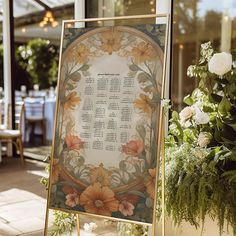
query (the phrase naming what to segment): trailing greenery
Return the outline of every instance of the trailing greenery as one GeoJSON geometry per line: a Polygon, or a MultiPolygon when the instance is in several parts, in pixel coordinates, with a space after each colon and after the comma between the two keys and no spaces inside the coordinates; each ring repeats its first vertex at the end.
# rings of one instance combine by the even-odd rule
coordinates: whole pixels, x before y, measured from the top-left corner
{"type": "Polygon", "coordinates": [[[128,223],[118,222],[117,227],[118,232],[118,236],[147,236],[148,234],[148,227],[146,226],[135,224],[128,223]]]}
{"type": "MultiPolygon", "coordinates": [[[[74,230],[76,223],[75,215],[71,213],[67,213],[62,211],[52,210],[54,217],[52,228],[49,233],[50,233],[51,236],[70,235],[72,235],[72,231],[74,230]]],[[[49,183],[49,178],[45,177],[43,177],[40,179],[40,183],[45,186],[48,191],[49,183]]],[[[48,164],[45,169],[48,174],[50,170],[50,165],[48,164]]]]}
{"type": "Polygon", "coordinates": [[[222,234],[224,224],[230,225],[233,229],[234,236],[236,233],[236,69],[232,67],[232,59],[230,65],[227,64],[231,56],[230,54],[215,54],[210,43],[206,43],[201,46],[201,57],[198,64],[189,67],[188,72],[188,76],[200,79],[199,87],[194,90],[192,94],[185,97],[184,101],[187,106],[179,113],[173,111],[170,122],[169,135],[166,142],[166,207],[168,214],[172,216],[176,224],[180,224],[184,220],[189,222],[197,228],[200,222],[204,223],[207,214],[214,220],[218,222],[220,235],[222,234]]]}
{"type": "Polygon", "coordinates": [[[72,231],[74,230],[76,224],[75,217],[73,214],[60,211],[54,210],[53,211],[54,219],[53,224],[52,231],[50,235],[53,236],[68,235],[72,235],[72,231]]]}

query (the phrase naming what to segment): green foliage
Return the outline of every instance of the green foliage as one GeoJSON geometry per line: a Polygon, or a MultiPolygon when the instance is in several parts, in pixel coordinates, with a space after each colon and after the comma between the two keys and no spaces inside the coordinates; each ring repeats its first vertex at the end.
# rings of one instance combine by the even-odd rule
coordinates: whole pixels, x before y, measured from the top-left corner
{"type": "Polygon", "coordinates": [[[66,213],[61,211],[57,211],[55,210],[53,211],[54,219],[52,231],[50,235],[53,236],[68,235],[72,235],[72,231],[74,230],[76,224],[75,217],[74,215],[70,213],[66,213]]]}
{"type": "Polygon", "coordinates": [[[147,236],[148,232],[148,227],[146,226],[135,224],[128,223],[118,222],[117,227],[118,232],[118,236],[147,236]]]}
{"type": "Polygon", "coordinates": [[[218,222],[220,234],[222,234],[225,222],[233,228],[234,235],[236,235],[236,131],[236,92],[235,79],[236,77],[234,68],[221,76],[211,72],[208,69],[208,64],[214,53],[210,43],[206,43],[201,46],[201,57],[198,65],[189,66],[188,73],[189,77],[198,77],[200,81],[198,88],[193,91],[192,94],[185,97],[184,101],[187,105],[179,114],[173,111],[170,123],[169,135],[166,141],[166,207],[168,214],[172,216],[176,224],[180,224],[184,220],[188,221],[197,228],[200,222],[204,222],[206,215],[208,215],[218,222]]]}
{"type": "MultiPolygon", "coordinates": [[[[53,210],[54,219],[52,229],[50,229],[50,235],[53,236],[68,235],[72,235],[72,232],[75,227],[76,224],[75,215],[71,213],[62,212],[62,211],[53,210]]],[[[46,187],[47,190],[49,186],[49,180],[47,177],[43,177],[40,179],[40,183],[46,187]]],[[[48,164],[45,169],[48,174],[50,171],[50,164],[48,164]]]]}
{"type": "Polygon", "coordinates": [[[55,85],[57,76],[58,48],[50,44],[48,40],[38,39],[34,39],[29,41],[26,45],[22,45],[17,48],[16,56],[18,63],[21,67],[27,71],[31,78],[31,85],[36,84],[40,84],[40,89],[47,88],[51,85],[55,85]]]}

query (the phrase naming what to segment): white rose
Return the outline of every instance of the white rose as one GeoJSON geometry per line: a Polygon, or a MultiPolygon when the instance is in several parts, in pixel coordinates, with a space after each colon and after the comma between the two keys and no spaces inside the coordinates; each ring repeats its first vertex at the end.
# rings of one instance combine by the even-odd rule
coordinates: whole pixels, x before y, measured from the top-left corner
{"type": "Polygon", "coordinates": [[[195,111],[195,113],[194,117],[193,117],[197,125],[198,124],[207,124],[210,120],[210,118],[208,114],[202,111],[201,110],[198,106],[194,105],[193,107],[195,111]]]}
{"type": "Polygon", "coordinates": [[[184,128],[188,128],[193,124],[188,120],[184,122],[181,122],[181,123],[184,128]]]}
{"type": "Polygon", "coordinates": [[[83,227],[86,232],[90,232],[94,231],[97,227],[97,224],[93,222],[89,223],[85,223],[83,227]]]}
{"type": "Polygon", "coordinates": [[[179,114],[179,115],[181,122],[184,122],[192,117],[195,113],[195,111],[193,107],[189,106],[185,107],[179,114]]]}
{"type": "Polygon", "coordinates": [[[92,222],[91,221],[90,226],[91,230],[93,231],[98,227],[96,223],[92,222]]]}
{"type": "Polygon", "coordinates": [[[221,53],[217,53],[213,55],[208,64],[208,68],[211,73],[214,73],[220,76],[221,76],[230,71],[232,67],[232,55],[230,53],[222,52],[221,53]]]}
{"type": "Polygon", "coordinates": [[[210,133],[206,132],[200,132],[199,137],[198,135],[198,140],[197,142],[199,146],[203,148],[204,147],[206,147],[210,142],[212,137],[210,133]]]}

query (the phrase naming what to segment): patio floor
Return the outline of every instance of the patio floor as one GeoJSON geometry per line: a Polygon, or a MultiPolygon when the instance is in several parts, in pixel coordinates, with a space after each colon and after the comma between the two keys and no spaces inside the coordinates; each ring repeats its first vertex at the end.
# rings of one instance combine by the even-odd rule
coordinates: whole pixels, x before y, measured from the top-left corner
{"type": "MultiPolygon", "coordinates": [[[[21,167],[19,158],[10,158],[4,157],[3,161],[0,165],[0,236],[43,236],[43,232],[45,219],[46,199],[47,193],[44,187],[40,183],[39,181],[42,176],[47,176],[45,169],[46,164],[35,160],[26,159],[26,164],[24,168],[21,167]]],[[[116,224],[109,224],[104,227],[104,220],[102,223],[101,220],[82,217],[81,220],[81,227],[86,222],[95,222],[100,226],[92,233],[88,233],[81,230],[81,236],[93,236],[98,235],[109,236],[113,236],[117,235],[116,230],[116,224]]],[[[77,235],[76,230],[72,235],[77,235]]]]}

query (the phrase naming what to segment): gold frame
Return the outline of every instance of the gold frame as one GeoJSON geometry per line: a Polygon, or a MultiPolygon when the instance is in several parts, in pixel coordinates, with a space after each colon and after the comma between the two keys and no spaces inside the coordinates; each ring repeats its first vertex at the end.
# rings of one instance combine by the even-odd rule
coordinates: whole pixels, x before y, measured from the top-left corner
{"type": "MultiPolygon", "coordinates": [[[[62,27],[60,45],[60,49],[58,71],[58,77],[57,79],[59,88],[59,84],[61,71],[62,49],[65,24],[74,23],[80,23],[100,21],[122,20],[146,18],[165,18],[166,20],[165,45],[163,63],[162,88],[161,99],[164,99],[165,84],[166,72],[166,66],[168,42],[169,29],[169,25],[170,21],[169,18],[169,14],[149,14],[147,15],[141,15],[125,16],[101,18],[93,18],[74,20],[64,20],[62,23],[62,27]]],[[[139,222],[123,219],[116,220],[114,217],[96,215],[94,214],[83,212],[78,213],[77,211],[63,209],[64,212],[73,213],[76,215],[77,227],[77,235],[80,236],[79,215],[84,215],[93,216],[99,218],[107,219],[115,221],[119,221],[123,222],[143,225],[148,226],[152,226],[152,236],[155,236],[156,228],[156,217],[157,195],[157,191],[155,191],[154,203],[153,212],[153,220],[152,224],[139,222]]],[[[164,154],[163,123],[163,107],[160,107],[160,114],[158,118],[160,122],[157,132],[158,132],[157,153],[157,157],[156,157],[158,169],[156,176],[155,190],[157,190],[157,184],[159,176],[160,164],[160,159],[157,158],[162,154],[162,172],[165,170],[164,165],[164,154]]],[[[49,175],[49,181],[47,199],[46,214],[45,221],[44,236],[48,236],[48,228],[49,210],[58,210],[62,211],[62,209],[59,209],[49,206],[50,198],[50,194],[52,170],[52,166],[50,166],[49,175]]],[[[165,227],[163,224],[165,224],[164,203],[164,175],[162,174],[162,231],[162,235],[165,235],[165,227]]],[[[54,124],[54,129],[52,147],[50,164],[53,160],[55,140],[55,132],[57,120],[55,115],[54,124]]],[[[57,95],[56,102],[56,108],[55,113],[59,112],[58,111],[58,102],[59,98],[57,95]]]]}

